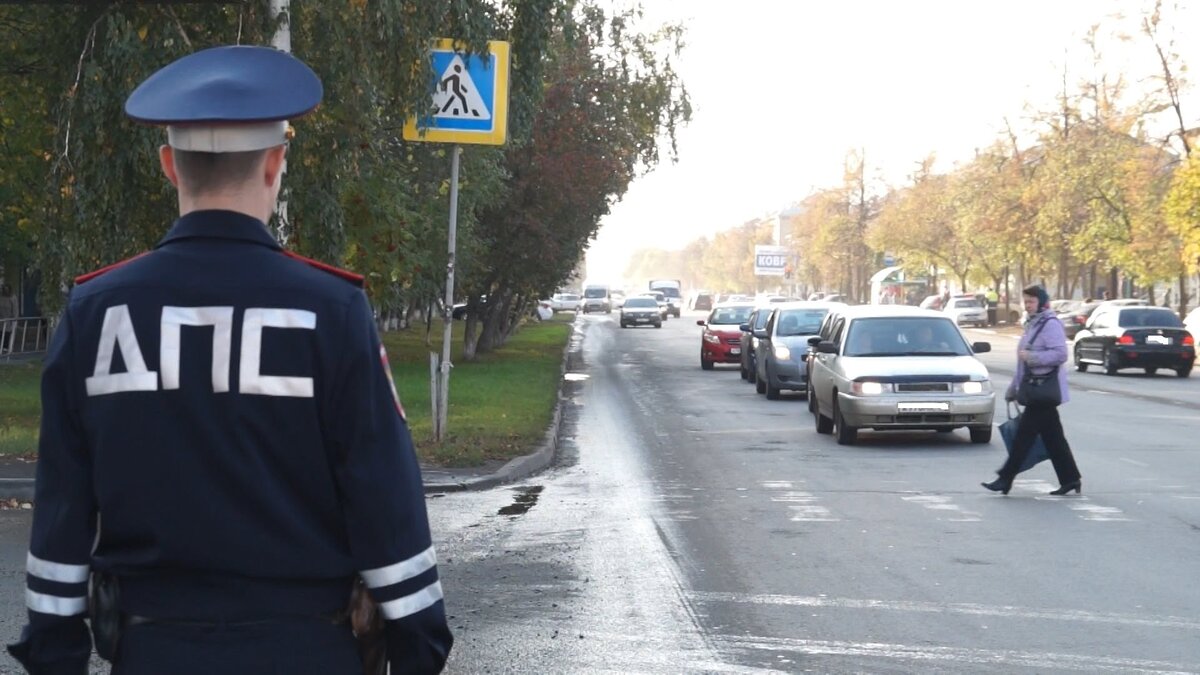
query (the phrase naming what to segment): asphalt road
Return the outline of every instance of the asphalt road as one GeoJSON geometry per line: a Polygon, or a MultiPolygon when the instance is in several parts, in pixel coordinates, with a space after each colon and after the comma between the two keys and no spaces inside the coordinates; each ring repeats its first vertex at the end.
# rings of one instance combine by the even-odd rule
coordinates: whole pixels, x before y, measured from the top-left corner
{"type": "MultiPolygon", "coordinates": [[[[971,445],[964,433],[861,434],[858,446],[844,447],[816,433],[802,397],[768,401],[739,379],[736,366],[699,369],[697,315],[667,322],[663,329],[620,330],[613,315],[580,317],[570,368],[561,459],[553,469],[520,485],[483,492],[434,496],[429,504],[452,623],[458,640],[448,669],[453,673],[703,672],[933,673],[1200,672],[1200,547],[1199,376],[1071,374],[1073,400],[1061,412],[1083,475],[1083,497],[1048,497],[1057,484],[1047,463],[1020,477],[1008,498],[986,492],[977,483],[992,478],[1005,453],[998,434],[991,445],[971,445]]],[[[28,513],[0,511],[0,640],[12,640],[20,624],[28,513]]],[[[1015,338],[972,332],[973,338],[993,341],[995,352],[983,355],[1001,392],[1011,374],[1015,338]]]]}

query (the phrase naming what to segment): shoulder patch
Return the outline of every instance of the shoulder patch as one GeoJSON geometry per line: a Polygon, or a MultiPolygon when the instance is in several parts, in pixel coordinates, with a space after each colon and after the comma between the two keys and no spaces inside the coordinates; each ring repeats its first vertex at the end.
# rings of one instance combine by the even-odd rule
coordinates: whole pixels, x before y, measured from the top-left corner
{"type": "Polygon", "coordinates": [[[121,261],[109,265],[85,274],[77,276],[74,280],[75,285],[83,284],[93,279],[127,264],[143,256],[147,255],[151,251],[146,251],[121,261]]]}
{"type": "Polygon", "coordinates": [[[336,276],[353,284],[361,288],[365,286],[365,277],[350,271],[343,269],[309,258],[305,257],[293,252],[285,250],[282,252],[288,257],[297,260],[315,268],[336,276]]]}

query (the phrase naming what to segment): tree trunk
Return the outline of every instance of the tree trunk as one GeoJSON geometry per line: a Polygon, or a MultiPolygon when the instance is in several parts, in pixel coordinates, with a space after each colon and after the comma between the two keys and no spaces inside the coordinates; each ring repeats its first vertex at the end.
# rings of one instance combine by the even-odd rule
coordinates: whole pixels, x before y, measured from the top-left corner
{"type": "Polygon", "coordinates": [[[1106,291],[1107,291],[1109,299],[1114,299],[1119,297],[1118,278],[1118,269],[1115,267],[1111,267],[1109,273],[1109,277],[1106,291]]]}
{"type": "Polygon", "coordinates": [[[478,329],[479,323],[474,314],[468,314],[465,320],[463,340],[463,357],[464,361],[474,361],[477,354],[478,338],[479,340],[478,329]]]}
{"type": "Polygon", "coordinates": [[[1178,277],[1178,295],[1179,307],[1178,311],[1181,318],[1187,316],[1187,307],[1190,299],[1187,286],[1187,277],[1186,270],[1181,268],[1178,277]]]}

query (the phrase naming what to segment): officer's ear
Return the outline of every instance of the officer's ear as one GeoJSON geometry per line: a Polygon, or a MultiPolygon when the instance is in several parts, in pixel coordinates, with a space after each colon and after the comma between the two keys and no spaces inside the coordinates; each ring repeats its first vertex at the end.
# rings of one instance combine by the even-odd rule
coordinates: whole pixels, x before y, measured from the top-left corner
{"type": "Polygon", "coordinates": [[[280,183],[285,166],[286,149],[287,145],[280,145],[267,149],[263,169],[263,174],[264,182],[269,186],[273,188],[280,183]]]}
{"type": "Polygon", "coordinates": [[[175,166],[173,149],[168,145],[165,144],[160,146],[159,150],[160,162],[163,172],[171,184],[177,188],[179,187],[179,180],[177,171],[175,166]]]}

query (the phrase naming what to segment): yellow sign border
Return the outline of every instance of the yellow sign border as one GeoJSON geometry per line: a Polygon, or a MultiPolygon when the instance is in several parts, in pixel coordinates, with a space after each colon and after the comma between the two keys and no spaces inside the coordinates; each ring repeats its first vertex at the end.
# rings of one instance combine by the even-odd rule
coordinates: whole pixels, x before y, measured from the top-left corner
{"type": "MultiPolygon", "coordinates": [[[[495,123],[490,131],[455,130],[435,129],[417,126],[418,115],[414,113],[406,120],[403,130],[403,138],[408,141],[471,144],[500,145],[506,144],[508,116],[510,47],[508,41],[488,41],[488,52],[495,57],[496,70],[492,116],[495,123]]],[[[462,52],[457,47],[461,42],[450,39],[436,39],[430,51],[443,51],[462,52]]]]}

